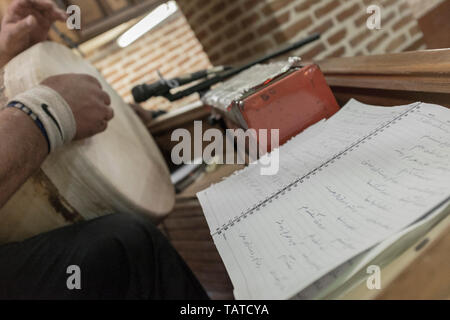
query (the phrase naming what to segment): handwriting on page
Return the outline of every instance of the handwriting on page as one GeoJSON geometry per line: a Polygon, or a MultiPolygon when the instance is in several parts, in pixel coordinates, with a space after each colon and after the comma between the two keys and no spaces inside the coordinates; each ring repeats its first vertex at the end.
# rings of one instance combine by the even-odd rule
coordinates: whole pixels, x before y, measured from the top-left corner
{"type": "MultiPolygon", "coordinates": [[[[268,202],[219,235],[213,237],[220,251],[231,250],[226,254],[221,254],[226,265],[235,265],[241,274],[237,276],[230,274],[232,279],[245,279],[233,282],[238,298],[289,298],[316,280],[346,261],[415,221],[428,211],[449,197],[450,191],[450,114],[444,108],[423,104],[365,139],[358,146],[335,159],[331,163],[278,197],[268,202]]],[[[354,102],[348,112],[333,119],[319,135],[306,141],[297,147],[311,150],[320,138],[335,136],[341,149],[346,146],[347,136],[358,136],[355,131],[351,134],[352,116],[358,119],[356,127],[363,126],[360,116],[352,115],[358,103],[354,102]],[[339,132],[339,122],[345,120],[347,124],[344,130],[339,132]]],[[[387,121],[386,112],[378,118],[372,112],[373,118],[368,122],[378,123],[387,121]]],[[[339,152],[330,141],[327,149],[333,154],[339,152]]],[[[244,178],[257,181],[258,177],[249,175],[244,178]]],[[[231,209],[228,217],[240,213],[231,209]]],[[[293,159],[289,169],[295,170],[295,163],[293,159]]],[[[225,213],[215,206],[216,213],[225,213]]],[[[237,202],[242,201],[239,195],[235,195],[237,202]]],[[[297,157],[296,150],[288,150],[297,157]]],[[[320,159],[320,152],[312,151],[320,159]]],[[[228,188],[227,196],[234,193],[228,188]]],[[[246,197],[251,192],[239,194],[246,197]]],[[[232,206],[237,209],[242,209],[237,205],[232,206]]]]}
{"type": "Polygon", "coordinates": [[[200,202],[204,201],[205,196],[209,197],[210,203],[215,203],[217,208],[228,208],[229,210],[217,212],[212,208],[210,212],[205,212],[209,226],[213,230],[228,222],[238,214],[277,191],[297,177],[302,176],[328,159],[343,148],[362,137],[403,111],[407,110],[410,106],[391,108],[376,107],[364,105],[352,100],[338,113],[326,123],[322,122],[310,128],[287,143],[280,148],[280,169],[278,174],[273,176],[261,176],[256,173],[260,169],[258,165],[251,165],[237,174],[233,175],[221,183],[199,194],[200,202]]]}

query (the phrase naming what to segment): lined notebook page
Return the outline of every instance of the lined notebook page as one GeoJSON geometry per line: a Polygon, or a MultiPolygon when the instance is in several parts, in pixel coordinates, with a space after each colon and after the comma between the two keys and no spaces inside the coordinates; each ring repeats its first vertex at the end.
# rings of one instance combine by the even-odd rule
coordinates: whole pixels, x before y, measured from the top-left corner
{"type": "Polygon", "coordinates": [[[450,112],[443,107],[421,104],[391,108],[379,108],[365,106],[353,100],[334,117],[325,123],[318,134],[296,145],[296,138],[280,149],[280,160],[291,157],[280,172],[281,177],[262,177],[255,173],[242,176],[244,171],[209,189],[199,195],[216,245],[234,285],[236,298],[261,299],[283,299],[290,298],[313,282],[345,262],[414,222],[423,215],[448,199],[450,191],[450,112]],[[271,197],[285,182],[307,176],[275,196],[271,197]],[[254,210],[246,212],[265,197],[271,198],[254,210]],[[250,185],[255,185],[261,195],[256,196],[250,185]],[[322,165],[320,169],[309,172],[322,165]]]}
{"type": "Polygon", "coordinates": [[[327,121],[322,121],[306,130],[280,147],[280,168],[278,174],[271,176],[264,176],[260,175],[261,164],[253,164],[231,176],[221,183],[213,186],[197,195],[203,207],[210,229],[214,230],[236,218],[236,216],[267,197],[294,180],[304,175],[312,169],[317,167],[335,154],[393,118],[397,115],[411,107],[413,105],[400,106],[395,108],[375,107],[359,103],[355,100],[351,100],[347,105],[340,110],[337,114],[327,121]]]}
{"type": "Polygon", "coordinates": [[[365,268],[370,264],[378,265],[382,268],[397,257],[399,253],[410,247],[436,224],[448,215],[450,208],[450,200],[442,206],[408,227],[381,242],[375,246],[349,260],[313,283],[296,295],[293,299],[310,299],[333,298],[343,293],[343,290],[347,290],[357,284],[366,280],[368,275],[365,268]]]}

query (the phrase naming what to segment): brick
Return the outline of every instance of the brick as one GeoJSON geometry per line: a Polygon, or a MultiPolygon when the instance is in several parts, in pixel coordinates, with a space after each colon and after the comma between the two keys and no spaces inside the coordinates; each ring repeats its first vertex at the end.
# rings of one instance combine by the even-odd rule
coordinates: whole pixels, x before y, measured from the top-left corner
{"type": "Polygon", "coordinates": [[[160,44],[159,42],[159,47],[162,47],[163,48],[168,46],[171,42],[171,40],[169,39],[164,39],[160,44]]]}
{"type": "MultiPolygon", "coordinates": [[[[182,37],[178,36],[173,37],[172,40],[174,42],[178,42],[181,40],[184,42],[194,41],[199,43],[199,39],[195,31],[194,33],[191,28],[190,32],[189,32],[183,36],[182,37]]],[[[209,32],[211,31],[206,29],[206,27],[205,25],[205,29],[201,29],[198,31],[201,32],[204,30],[207,32],[208,36],[212,33],[209,32]]]]}
{"type": "Polygon", "coordinates": [[[203,10],[205,7],[205,5],[203,3],[199,2],[195,2],[194,4],[195,8],[199,11],[203,10]]]}
{"type": "Polygon", "coordinates": [[[190,59],[187,55],[186,57],[185,57],[177,63],[178,66],[182,66],[186,64],[190,59]]]}
{"type": "Polygon", "coordinates": [[[325,21],[318,26],[315,27],[309,32],[313,33],[317,32],[322,34],[326,32],[332,28],[333,28],[334,24],[333,20],[329,19],[325,21]]]}
{"type": "Polygon", "coordinates": [[[264,35],[272,31],[278,27],[279,25],[288,21],[290,14],[290,12],[285,12],[277,17],[269,19],[269,20],[260,27],[258,29],[258,34],[260,35],[264,35]]]}
{"type": "Polygon", "coordinates": [[[383,2],[383,7],[387,7],[395,5],[398,3],[398,0],[386,0],[384,1],[383,2]]]}
{"type": "Polygon", "coordinates": [[[416,35],[421,33],[421,31],[419,27],[417,26],[419,25],[415,25],[409,29],[409,32],[412,37],[414,37],[416,35]]]}
{"type": "Polygon", "coordinates": [[[205,40],[208,36],[209,34],[207,29],[204,29],[202,30],[196,35],[198,40],[201,41],[205,40]]]}
{"type": "Polygon", "coordinates": [[[117,91],[126,90],[124,89],[128,90],[131,90],[131,88],[130,88],[128,83],[125,83],[121,85],[116,88],[117,91]]]}
{"type": "Polygon", "coordinates": [[[210,55],[210,57],[209,57],[212,62],[216,61],[217,60],[221,57],[221,52],[219,51],[216,52],[210,55]]]}
{"type": "Polygon", "coordinates": [[[294,9],[297,12],[302,12],[307,10],[312,6],[313,2],[314,1],[306,0],[304,1],[298,5],[295,6],[294,9]]]}
{"type": "Polygon", "coordinates": [[[368,51],[370,52],[374,51],[377,47],[379,47],[382,42],[387,39],[388,39],[388,34],[387,32],[383,32],[379,35],[373,40],[368,43],[367,46],[368,51]]]}
{"type": "Polygon", "coordinates": [[[193,57],[194,56],[200,55],[206,57],[206,55],[204,51],[202,46],[200,44],[192,53],[193,57]]]}
{"type": "Polygon", "coordinates": [[[347,30],[344,28],[342,29],[330,36],[327,40],[330,45],[333,45],[340,41],[344,39],[347,33],[347,30]]]}
{"type": "Polygon", "coordinates": [[[328,1],[328,3],[321,7],[317,9],[316,10],[314,13],[317,18],[320,18],[325,15],[337,8],[339,5],[340,4],[338,0],[331,0],[333,1],[328,1]]]}
{"type": "MultiPolygon", "coordinates": [[[[192,35],[193,34],[192,29],[188,28],[180,28],[180,27],[176,29],[177,30],[173,32],[169,35],[173,35],[174,37],[179,38],[192,35]]],[[[161,36],[162,39],[165,36],[161,36]]]]}
{"type": "Polygon", "coordinates": [[[163,51],[163,56],[159,59],[162,64],[165,65],[174,61],[180,57],[180,54],[179,54],[175,52],[169,52],[169,54],[166,53],[168,52],[163,51]]]}
{"type": "Polygon", "coordinates": [[[302,31],[306,30],[308,26],[312,23],[312,18],[308,16],[294,23],[290,26],[284,30],[275,34],[275,38],[276,42],[280,44],[285,42],[295,37],[302,31]]]}
{"type": "Polygon", "coordinates": [[[117,83],[126,78],[127,76],[127,74],[125,73],[124,73],[117,75],[117,76],[110,79],[110,81],[112,84],[117,83]]]}
{"type": "Polygon", "coordinates": [[[249,10],[254,8],[261,3],[261,0],[247,0],[244,4],[244,8],[245,10],[249,10]]]}
{"type": "Polygon", "coordinates": [[[399,35],[401,36],[397,36],[397,37],[390,41],[385,50],[387,51],[385,52],[390,52],[394,51],[402,45],[407,39],[405,35],[403,34],[399,35]]]}
{"type": "Polygon", "coordinates": [[[238,42],[241,45],[245,45],[249,43],[256,38],[254,33],[250,31],[239,37],[238,42]]]}
{"type": "Polygon", "coordinates": [[[241,8],[239,6],[226,13],[225,17],[226,23],[230,23],[236,20],[243,12],[241,8]]]}
{"type": "MultiPolygon", "coordinates": [[[[218,15],[222,13],[226,8],[226,3],[222,1],[218,1],[217,4],[216,4],[210,9],[210,13],[213,15],[218,15]]],[[[203,4],[204,6],[204,2],[199,2],[199,4],[203,4]]],[[[200,10],[202,9],[201,7],[200,10]]]]}
{"type": "Polygon", "coordinates": [[[132,72],[135,73],[140,71],[149,64],[149,61],[156,61],[160,60],[165,56],[165,52],[162,52],[158,55],[150,55],[150,52],[148,55],[149,60],[145,60],[139,63],[134,66],[132,72]]]}
{"type": "Polygon", "coordinates": [[[355,36],[350,40],[350,45],[353,47],[355,47],[362,42],[368,38],[369,38],[370,34],[371,34],[370,30],[366,28],[361,32],[355,36]]]}
{"type": "Polygon", "coordinates": [[[256,24],[260,17],[258,13],[252,13],[251,15],[247,16],[241,20],[240,24],[242,28],[246,29],[251,27],[255,24],[256,24]]]}
{"type": "Polygon", "coordinates": [[[205,11],[195,18],[195,21],[193,18],[192,23],[194,25],[200,25],[206,21],[211,17],[211,15],[209,11],[205,11]]]}
{"type": "Polygon", "coordinates": [[[235,64],[236,60],[234,57],[229,57],[225,59],[219,59],[220,63],[217,64],[226,65],[231,65],[235,64]]]}
{"type": "Polygon", "coordinates": [[[404,2],[400,5],[399,10],[401,12],[402,12],[410,9],[409,4],[406,2],[404,2]]]}
{"type": "Polygon", "coordinates": [[[225,46],[224,46],[222,50],[225,52],[223,53],[230,53],[234,51],[238,48],[236,44],[234,43],[230,43],[225,46]]]}
{"type": "Polygon", "coordinates": [[[174,24],[168,27],[163,29],[162,35],[166,37],[166,36],[170,36],[171,35],[178,29],[176,25],[174,24]]]}
{"type": "Polygon", "coordinates": [[[382,16],[381,25],[382,28],[383,26],[384,25],[390,24],[389,23],[390,21],[395,18],[396,14],[395,13],[391,11],[387,16],[382,16]]]}
{"type": "Polygon", "coordinates": [[[332,52],[325,57],[327,58],[340,57],[344,55],[346,52],[346,48],[343,46],[340,47],[332,52]]]}
{"type": "Polygon", "coordinates": [[[424,39],[425,38],[421,37],[405,48],[403,51],[415,51],[421,49],[425,44],[424,39]]]}
{"type": "Polygon", "coordinates": [[[216,32],[222,28],[224,25],[225,27],[225,21],[221,18],[219,19],[218,19],[209,24],[209,28],[212,32],[216,32]]]}
{"type": "Polygon", "coordinates": [[[106,73],[104,73],[104,77],[106,78],[110,78],[114,75],[118,73],[118,70],[117,69],[113,69],[106,73]]]}
{"type": "Polygon", "coordinates": [[[410,15],[406,15],[408,16],[405,16],[394,24],[393,27],[392,27],[394,31],[396,31],[400,29],[410,22],[412,21],[412,17],[410,15]]]}
{"type": "Polygon", "coordinates": [[[267,40],[264,40],[252,46],[253,52],[256,54],[260,54],[264,53],[268,50],[273,48],[273,45],[271,41],[267,40]]]}
{"type": "Polygon", "coordinates": [[[195,38],[195,34],[193,33],[192,29],[185,29],[187,30],[182,30],[182,31],[175,34],[174,37],[176,39],[183,39],[185,40],[191,38],[195,38]]]}
{"type": "Polygon", "coordinates": [[[362,15],[358,16],[359,17],[354,20],[354,23],[356,27],[360,27],[361,25],[365,24],[369,16],[368,14],[364,13],[362,15]]]}
{"type": "Polygon", "coordinates": [[[271,2],[270,2],[264,6],[261,10],[264,14],[266,16],[270,16],[274,14],[274,12],[276,12],[282,9],[291,3],[294,0],[276,0],[271,2]]]}
{"type": "Polygon", "coordinates": [[[360,11],[360,8],[358,4],[354,4],[354,5],[340,12],[337,16],[337,20],[340,22],[341,22],[347,19],[352,16],[356,13],[360,11]]]}
{"type": "Polygon", "coordinates": [[[195,17],[194,16],[197,11],[195,8],[192,8],[188,10],[187,9],[183,10],[184,16],[188,19],[193,18],[191,17],[195,17]]]}
{"type": "Polygon", "coordinates": [[[213,48],[221,43],[223,39],[223,36],[219,34],[211,37],[208,42],[204,44],[204,47],[208,50],[213,48]]]}
{"type": "MultiPolygon", "coordinates": [[[[192,52],[198,47],[198,43],[196,42],[192,42],[191,44],[185,47],[183,47],[183,52],[192,52]]],[[[175,49],[169,50],[171,49],[167,50],[170,52],[171,51],[175,49]]],[[[178,45],[176,44],[173,46],[175,47],[178,45]]],[[[187,43],[189,42],[185,42],[185,44],[187,43]]]]}
{"type": "Polygon", "coordinates": [[[245,61],[249,59],[252,55],[252,52],[248,49],[244,49],[236,54],[236,60],[241,61],[245,61]]]}
{"type": "Polygon", "coordinates": [[[115,57],[109,58],[106,63],[106,67],[109,67],[114,66],[119,63],[122,59],[122,57],[121,56],[117,56],[115,57]]]}
{"type": "Polygon", "coordinates": [[[164,76],[169,77],[170,77],[172,72],[174,68],[174,66],[173,65],[165,64],[164,65],[163,64],[159,70],[164,76]]]}
{"type": "Polygon", "coordinates": [[[224,30],[225,37],[229,39],[230,39],[239,34],[240,29],[241,30],[237,24],[231,24],[228,28],[224,30]]]}
{"type": "Polygon", "coordinates": [[[319,43],[307,51],[300,55],[302,59],[309,60],[314,58],[321,53],[327,50],[323,43],[319,43]]]}

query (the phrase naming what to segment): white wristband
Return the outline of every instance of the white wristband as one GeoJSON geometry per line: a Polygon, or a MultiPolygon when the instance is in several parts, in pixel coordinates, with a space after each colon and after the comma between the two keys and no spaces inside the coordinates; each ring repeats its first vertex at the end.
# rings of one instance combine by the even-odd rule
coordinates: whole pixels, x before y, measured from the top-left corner
{"type": "Polygon", "coordinates": [[[59,93],[49,87],[42,85],[40,85],[16,96],[12,101],[16,101],[21,103],[30,109],[39,119],[42,123],[47,133],[50,146],[50,152],[73,140],[76,133],[76,124],[74,116],[69,105],[59,93]]]}

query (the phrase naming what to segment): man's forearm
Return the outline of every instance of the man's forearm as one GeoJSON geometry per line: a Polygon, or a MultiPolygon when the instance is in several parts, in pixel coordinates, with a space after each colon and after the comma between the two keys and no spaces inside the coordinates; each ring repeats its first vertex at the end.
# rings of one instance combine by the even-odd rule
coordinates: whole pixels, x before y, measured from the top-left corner
{"type": "Polygon", "coordinates": [[[0,209],[7,201],[23,184],[41,165],[48,153],[48,146],[44,137],[39,129],[30,117],[20,110],[13,108],[8,108],[0,111],[0,209]]]}

